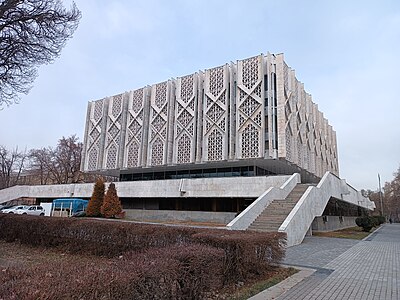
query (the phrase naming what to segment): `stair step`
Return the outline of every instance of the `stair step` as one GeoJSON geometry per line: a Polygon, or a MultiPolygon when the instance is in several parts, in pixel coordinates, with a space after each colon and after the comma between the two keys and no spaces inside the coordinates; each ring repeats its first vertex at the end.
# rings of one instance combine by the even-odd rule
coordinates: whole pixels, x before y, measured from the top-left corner
{"type": "Polygon", "coordinates": [[[249,227],[248,230],[263,231],[277,231],[286,218],[298,202],[308,188],[314,185],[308,184],[298,184],[285,199],[281,200],[273,200],[270,204],[256,219],[249,227]]]}

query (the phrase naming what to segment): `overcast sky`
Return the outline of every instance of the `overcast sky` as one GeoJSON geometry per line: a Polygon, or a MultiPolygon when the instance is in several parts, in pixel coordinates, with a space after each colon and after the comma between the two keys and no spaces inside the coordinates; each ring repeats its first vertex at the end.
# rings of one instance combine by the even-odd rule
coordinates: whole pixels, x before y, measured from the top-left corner
{"type": "MultiPolygon", "coordinates": [[[[245,1],[221,0],[181,1],[145,0],[141,1],[77,0],[76,4],[82,12],[81,22],[73,38],[69,40],[60,57],[53,64],[40,67],[38,77],[31,92],[22,98],[20,104],[13,105],[0,111],[0,144],[9,148],[28,149],[55,146],[59,138],[76,134],[83,141],[87,102],[195,72],[262,53],[284,53],[287,64],[296,71],[296,77],[302,82],[337,133],[340,175],[358,189],[378,189],[378,172],[383,182],[391,180],[400,163],[400,75],[400,0],[287,1],[283,0],[245,1]]],[[[72,1],[64,1],[68,7],[72,1]]]]}

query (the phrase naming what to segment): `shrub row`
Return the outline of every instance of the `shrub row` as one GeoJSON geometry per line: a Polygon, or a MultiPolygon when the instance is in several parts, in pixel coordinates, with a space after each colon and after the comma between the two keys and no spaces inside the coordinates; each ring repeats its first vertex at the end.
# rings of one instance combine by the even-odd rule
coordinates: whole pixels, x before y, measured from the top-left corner
{"type": "Polygon", "coordinates": [[[368,232],[374,227],[380,226],[382,224],[386,222],[386,220],[384,216],[365,216],[361,217],[357,217],[355,221],[357,225],[358,226],[363,228],[363,231],[368,232]]]}
{"type": "MultiPolygon", "coordinates": [[[[114,257],[131,253],[149,253],[151,249],[169,248],[173,246],[202,246],[224,251],[221,258],[210,270],[221,270],[223,284],[244,280],[261,274],[267,270],[269,266],[278,264],[284,256],[285,235],[281,233],[266,233],[209,229],[141,224],[126,222],[84,219],[50,218],[5,214],[0,216],[0,239],[8,241],[17,241],[28,245],[50,247],[57,247],[65,251],[80,254],[90,254],[109,257],[114,257]]],[[[192,257],[189,261],[194,262],[196,258],[192,257]]],[[[193,263],[188,263],[188,268],[192,267],[193,263]]],[[[203,276],[208,277],[207,272],[203,276]]]]}

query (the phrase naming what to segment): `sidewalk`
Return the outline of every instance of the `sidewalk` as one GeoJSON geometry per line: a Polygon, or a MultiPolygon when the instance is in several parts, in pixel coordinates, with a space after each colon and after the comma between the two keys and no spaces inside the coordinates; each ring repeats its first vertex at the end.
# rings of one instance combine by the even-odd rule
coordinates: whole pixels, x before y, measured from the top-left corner
{"type": "MultiPolygon", "coordinates": [[[[312,275],[304,279],[277,298],[269,299],[290,300],[304,299],[311,300],[322,299],[326,300],[357,299],[395,300],[400,299],[400,224],[385,224],[363,241],[328,238],[309,237],[300,245],[289,248],[284,263],[304,267],[312,268],[316,270],[312,275]]],[[[266,299],[265,295],[256,299],[266,299]]]]}

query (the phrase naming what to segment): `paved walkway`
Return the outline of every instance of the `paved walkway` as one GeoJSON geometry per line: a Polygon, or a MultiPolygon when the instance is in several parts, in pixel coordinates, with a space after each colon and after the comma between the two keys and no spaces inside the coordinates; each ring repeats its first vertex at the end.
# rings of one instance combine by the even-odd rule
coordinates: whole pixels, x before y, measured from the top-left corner
{"type": "Polygon", "coordinates": [[[365,240],[359,241],[342,239],[309,237],[300,245],[289,248],[284,263],[292,265],[311,267],[317,271],[277,298],[281,300],[304,299],[310,300],[321,299],[327,300],[356,299],[396,300],[400,299],[400,224],[385,224],[365,240]]]}

